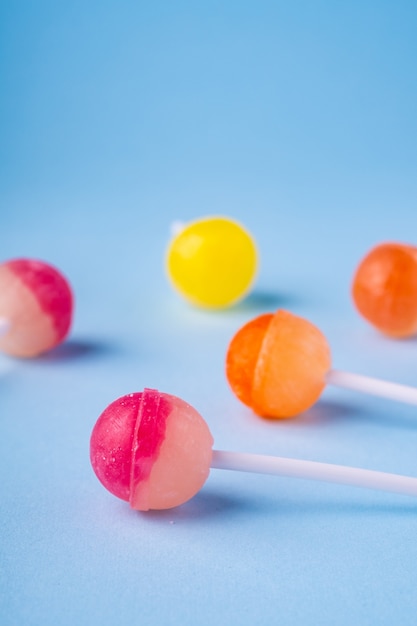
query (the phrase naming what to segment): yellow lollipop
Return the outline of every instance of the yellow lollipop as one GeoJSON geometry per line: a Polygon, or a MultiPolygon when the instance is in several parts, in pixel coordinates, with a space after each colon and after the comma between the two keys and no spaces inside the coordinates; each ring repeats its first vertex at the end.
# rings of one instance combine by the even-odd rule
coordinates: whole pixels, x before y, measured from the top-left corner
{"type": "Polygon", "coordinates": [[[174,236],[168,248],[166,261],[168,274],[175,288],[188,300],[195,305],[211,308],[223,308],[234,304],[245,296],[253,283],[258,265],[256,245],[250,233],[238,222],[226,217],[211,216],[198,219],[186,225],[174,236]]]}

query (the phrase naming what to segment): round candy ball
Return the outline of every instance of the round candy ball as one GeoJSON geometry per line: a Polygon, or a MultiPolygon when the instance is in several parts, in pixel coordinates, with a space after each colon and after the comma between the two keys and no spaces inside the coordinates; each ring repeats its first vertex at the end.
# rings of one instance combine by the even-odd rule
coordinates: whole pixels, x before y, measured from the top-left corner
{"type": "Polygon", "coordinates": [[[241,299],[248,293],[255,278],[258,262],[256,245],[251,235],[241,224],[227,217],[205,217],[187,224],[173,239],[168,248],[166,262],[168,274],[174,287],[192,304],[210,308],[222,308],[232,305],[241,299]]]}
{"type": "Polygon", "coordinates": [[[206,423],[196,410],[180,398],[146,388],[143,392],[130,394],[120,398],[109,405],[99,417],[92,432],[90,444],[90,458],[93,469],[101,483],[114,495],[129,502],[132,508],[142,511],[175,507],[187,501],[199,491],[208,477],[212,456],[213,439],[206,423]]]}
{"type": "Polygon", "coordinates": [[[383,243],[373,248],[360,263],[356,271],[353,282],[352,291],[353,300],[360,314],[375,327],[388,336],[400,338],[410,336],[417,332],[417,247],[396,243],[383,243]]]}
{"type": "Polygon", "coordinates": [[[3,323],[3,328],[0,334],[0,350],[17,357],[33,357],[54,347],[64,340],[70,330],[73,308],[73,297],[71,289],[67,280],[58,270],[45,262],[29,259],[14,259],[0,265],[0,318],[3,323]]]}
{"type": "Polygon", "coordinates": [[[232,390],[239,399],[261,416],[272,418],[287,418],[297,415],[311,407],[318,399],[325,386],[325,377],[331,366],[330,350],[326,339],[319,329],[308,321],[284,310],[279,310],[274,314],[264,314],[245,324],[234,336],[228,348],[226,359],[226,375],[232,390]]]}

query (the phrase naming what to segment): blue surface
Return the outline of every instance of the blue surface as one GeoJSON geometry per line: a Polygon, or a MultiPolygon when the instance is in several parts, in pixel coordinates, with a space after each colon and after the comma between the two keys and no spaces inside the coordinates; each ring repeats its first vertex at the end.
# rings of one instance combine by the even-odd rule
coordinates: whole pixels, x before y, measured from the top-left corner
{"type": "Polygon", "coordinates": [[[319,325],[330,341],[335,367],[416,385],[417,341],[391,341],[380,336],[355,313],[349,293],[354,267],[369,248],[384,239],[417,242],[417,50],[415,2],[204,2],[2,2],[0,9],[0,257],[35,256],[56,264],[71,279],[78,302],[70,341],[50,354],[30,362],[1,357],[0,616],[1,626],[64,625],[271,625],[416,624],[417,508],[410,498],[313,483],[213,470],[203,490],[181,509],[141,515],[107,493],[93,476],[88,457],[89,434],[98,414],[116,397],[148,386],[179,395],[195,406],[208,421],[218,448],[291,456],[416,475],[417,422],[415,409],[329,387],[315,407],[294,421],[270,422],[257,418],[231,395],[222,372],[226,343],[241,324],[260,312],[285,307],[319,325]],[[164,274],[163,259],[171,222],[212,213],[229,215],[243,221],[258,240],[262,263],[256,288],[248,300],[232,310],[214,314],[190,308],[171,291],[164,274]]]}

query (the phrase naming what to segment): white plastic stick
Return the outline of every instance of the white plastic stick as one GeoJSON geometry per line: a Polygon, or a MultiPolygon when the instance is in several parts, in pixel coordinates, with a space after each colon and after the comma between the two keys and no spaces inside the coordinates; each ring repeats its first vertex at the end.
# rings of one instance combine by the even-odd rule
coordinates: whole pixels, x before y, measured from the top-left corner
{"type": "Polygon", "coordinates": [[[175,237],[180,234],[183,230],[185,225],[184,222],[183,222],[179,220],[175,220],[175,221],[171,223],[170,232],[171,230],[171,237],[175,237]]]}
{"type": "Polygon", "coordinates": [[[10,321],[5,318],[0,317],[0,337],[1,337],[7,333],[10,327],[10,321]]]}
{"type": "Polygon", "coordinates": [[[417,497],[417,478],[357,468],[303,460],[235,452],[214,450],[211,468],[275,475],[342,484],[409,495],[417,497]]]}
{"type": "Polygon", "coordinates": [[[361,375],[351,373],[338,370],[330,370],[326,376],[326,381],[328,384],[378,396],[414,405],[417,405],[417,388],[407,386],[361,375]]]}

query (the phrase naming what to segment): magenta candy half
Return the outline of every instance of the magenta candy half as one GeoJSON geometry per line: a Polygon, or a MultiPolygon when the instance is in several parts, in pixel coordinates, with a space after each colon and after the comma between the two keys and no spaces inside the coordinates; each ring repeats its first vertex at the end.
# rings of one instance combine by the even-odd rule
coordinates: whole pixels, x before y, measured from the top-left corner
{"type": "Polygon", "coordinates": [[[143,511],[151,509],[168,509],[184,503],[199,491],[207,479],[211,464],[213,439],[205,421],[195,409],[178,397],[145,388],[143,392],[126,395],[111,403],[99,417],[93,429],[90,444],[90,458],[93,469],[101,483],[114,495],[129,502],[132,508],[143,511]]]}
{"type": "Polygon", "coordinates": [[[9,325],[8,331],[0,337],[0,350],[15,356],[28,357],[35,356],[54,347],[64,340],[70,329],[73,309],[73,296],[69,283],[57,269],[42,261],[27,259],[14,259],[0,265],[0,315],[9,325]]]}

